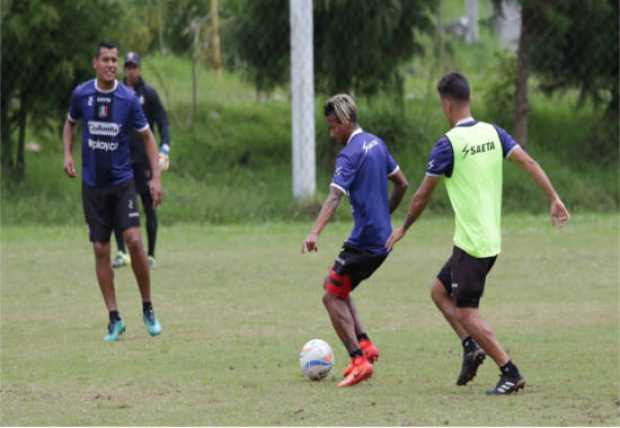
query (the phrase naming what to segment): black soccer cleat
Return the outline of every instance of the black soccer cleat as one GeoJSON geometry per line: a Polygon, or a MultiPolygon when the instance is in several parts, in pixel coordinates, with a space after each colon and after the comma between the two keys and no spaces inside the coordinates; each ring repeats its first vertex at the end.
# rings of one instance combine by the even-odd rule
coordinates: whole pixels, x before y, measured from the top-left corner
{"type": "Polygon", "coordinates": [[[488,395],[507,395],[512,393],[517,392],[525,387],[526,381],[522,376],[514,377],[509,377],[504,375],[500,375],[500,379],[496,386],[492,389],[485,392],[488,395]]]}
{"type": "Polygon", "coordinates": [[[468,352],[464,352],[463,357],[463,361],[461,371],[458,377],[456,384],[461,386],[465,385],[475,377],[477,373],[478,368],[483,362],[486,356],[486,355],[480,348],[476,348],[476,350],[468,352]]]}

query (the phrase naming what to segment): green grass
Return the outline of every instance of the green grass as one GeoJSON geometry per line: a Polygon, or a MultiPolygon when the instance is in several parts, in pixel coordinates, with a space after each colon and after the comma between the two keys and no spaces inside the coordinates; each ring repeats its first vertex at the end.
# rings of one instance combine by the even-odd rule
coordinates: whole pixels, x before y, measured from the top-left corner
{"type": "Polygon", "coordinates": [[[92,255],[84,227],[3,227],[1,241],[1,425],[557,425],[619,425],[619,270],[618,215],[577,215],[562,232],[554,231],[543,216],[505,216],[503,251],[487,283],[482,312],[529,381],[525,390],[514,397],[488,398],[482,392],[497,381],[497,369],[488,360],[470,386],[456,387],[454,383],[460,364],[460,345],[429,299],[429,284],[450,251],[452,220],[428,216],[420,221],[378,272],[355,292],[357,305],[370,334],[383,351],[373,380],[349,390],[336,389],[337,373],[346,363],[346,355],[331,327],[320,300],[322,278],[351,226],[347,222],[329,225],[320,240],[320,253],[307,256],[298,253],[309,224],[264,223],[259,225],[179,225],[160,229],[158,268],[153,273],[154,302],[164,328],[162,336],[149,339],[141,323],[138,293],[130,269],[116,271],[118,298],[128,329],[121,342],[110,344],[102,341],[107,316],[95,280],[92,255]],[[304,342],[315,336],[327,340],[335,349],[337,362],[333,376],[318,384],[302,378],[296,354],[304,342]]]}

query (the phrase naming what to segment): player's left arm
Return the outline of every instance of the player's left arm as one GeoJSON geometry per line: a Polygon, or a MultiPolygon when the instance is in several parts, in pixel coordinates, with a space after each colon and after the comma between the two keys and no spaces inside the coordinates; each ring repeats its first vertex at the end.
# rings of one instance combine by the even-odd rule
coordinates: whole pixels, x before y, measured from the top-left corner
{"type": "Polygon", "coordinates": [[[304,241],[302,247],[302,253],[314,251],[318,251],[317,239],[320,234],[333,215],[340,203],[343,193],[341,190],[334,186],[330,186],[330,193],[324,202],[320,211],[310,232],[304,241]]]}
{"type": "Polygon", "coordinates": [[[159,159],[157,146],[154,135],[149,127],[144,128],[146,129],[139,131],[143,139],[145,146],[145,150],[149,161],[151,172],[151,177],[148,183],[151,194],[153,198],[153,204],[155,208],[161,204],[162,192],[160,176],[161,176],[159,164],[159,159]]]}
{"type": "Polygon", "coordinates": [[[509,158],[523,169],[528,172],[537,185],[544,191],[548,198],[550,205],[550,212],[552,224],[557,226],[561,226],[568,222],[570,217],[570,213],[564,205],[561,199],[547,175],[540,165],[526,152],[522,148],[517,146],[511,152],[509,158]]]}
{"type": "Polygon", "coordinates": [[[403,223],[399,228],[395,229],[386,243],[386,248],[391,250],[398,241],[403,238],[407,231],[415,221],[419,218],[431,199],[433,192],[440,180],[440,176],[426,175],[413,197],[405,219],[403,223]]]}

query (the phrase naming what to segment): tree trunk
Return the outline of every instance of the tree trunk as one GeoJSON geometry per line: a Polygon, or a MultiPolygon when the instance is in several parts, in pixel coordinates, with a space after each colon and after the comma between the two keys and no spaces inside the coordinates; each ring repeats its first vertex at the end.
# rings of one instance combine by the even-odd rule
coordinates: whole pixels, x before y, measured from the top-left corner
{"type": "Polygon", "coordinates": [[[523,0],[521,7],[521,29],[519,41],[517,64],[516,87],[516,103],[514,123],[514,136],[517,142],[525,149],[527,149],[528,141],[528,114],[529,110],[528,95],[529,55],[528,51],[529,47],[529,20],[531,9],[527,0],[523,0]]]}
{"type": "Polygon", "coordinates": [[[11,128],[8,106],[9,105],[8,94],[3,90],[0,101],[0,109],[1,117],[0,121],[1,133],[1,163],[4,174],[8,174],[13,165],[12,160],[11,128]]]}
{"type": "Polygon", "coordinates": [[[210,14],[212,30],[212,56],[213,64],[216,74],[216,78],[221,81],[222,73],[222,63],[221,54],[220,39],[219,16],[219,0],[211,0],[210,7],[210,14]]]}
{"type": "Polygon", "coordinates": [[[197,112],[198,76],[198,72],[197,68],[200,58],[200,42],[201,22],[198,18],[193,20],[190,26],[193,33],[192,60],[192,110],[190,122],[190,127],[193,126],[193,122],[197,112]]]}
{"type": "Polygon", "coordinates": [[[465,41],[470,44],[479,42],[479,15],[478,0],[465,0],[466,11],[468,19],[468,26],[465,41]]]}
{"type": "Polygon", "coordinates": [[[159,27],[158,36],[160,51],[161,54],[167,54],[166,50],[164,38],[164,21],[163,16],[165,12],[164,9],[165,5],[164,0],[159,0],[158,5],[158,13],[159,27]]]}
{"type": "Polygon", "coordinates": [[[25,159],[24,154],[25,142],[27,119],[27,111],[23,98],[20,103],[20,109],[18,117],[18,126],[19,130],[17,152],[15,170],[15,178],[19,181],[23,181],[25,174],[25,159]]]}

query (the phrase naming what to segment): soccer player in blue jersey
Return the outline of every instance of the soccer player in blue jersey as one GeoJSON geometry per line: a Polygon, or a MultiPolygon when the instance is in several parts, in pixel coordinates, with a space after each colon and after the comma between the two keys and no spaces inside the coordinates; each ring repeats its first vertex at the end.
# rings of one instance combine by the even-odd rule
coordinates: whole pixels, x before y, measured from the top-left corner
{"type": "Polygon", "coordinates": [[[354,228],[325,280],[323,301],[335,330],[351,357],[351,362],[344,372],[345,379],[339,383],[338,387],[349,387],[369,378],[373,375],[373,364],[379,358],[379,351],[368,336],[361,323],[359,314],[350,295],[360,282],[370,277],[389,255],[384,245],[392,231],[390,215],[397,207],[405,194],[408,184],[404,175],[380,138],[361,129],[357,123],[357,109],[354,99],[346,94],[339,94],[330,98],[323,109],[331,138],[345,147],[338,154],[329,193],[313,226],[302,246],[302,252],[318,251],[317,238],[336,210],[343,195],[347,195],[353,208],[354,228]],[[388,180],[394,183],[392,193],[388,199],[388,180]]]}
{"type": "Polygon", "coordinates": [[[446,188],[455,214],[455,228],[453,252],[438,274],[432,285],[431,296],[434,302],[462,342],[463,348],[463,363],[456,385],[464,385],[474,378],[487,353],[500,368],[500,379],[495,387],[486,392],[490,395],[506,395],[517,391],[525,386],[525,379],[499,342],[493,330],[480,316],[479,305],[485,286],[486,277],[491,270],[501,249],[501,216],[503,159],[509,159],[525,170],[548,197],[552,224],[563,225],[569,220],[570,215],[543,169],[501,127],[473,119],[471,114],[469,84],[461,73],[451,72],[442,77],[437,86],[444,114],[452,128],[437,141],[430,154],[425,177],[413,198],[403,226],[395,229],[385,248],[392,249],[396,242],[403,238],[407,230],[422,213],[441,177],[445,177],[446,188]]]}
{"type": "Polygon", "coordinates": [[[161,333],[161,326],[153,310],[148,262],[141,239],[139,225],[139,214],[131,164],[128,138],[131,131],[136,130],[142,135],[152,172],[149,185],[154,205],[159,205],[162,195],[157,145],[139,101],[134,92],[116,79],[118,48],[113,44],[102,42],[98,46],[92,62],[96,77],[77,86],[73,92],[63,132],[64,154],[64,171],[71,178],[76,178],[77,172],[72,153],[75,127],[80,119],[83,127],[82,150],[82,195],[84,212],[95,256],[96,274],[105,304],[109,312],[108,334],[103,339],[107,341],[117,341],[126,328],[118,310],[114,286],[114,275],[110,261],[110,238],[112,230],[116,228],[123,231],[123,237],[130,251],[133,269],[143,302],[143,318],[146,329],[152,337],[161,333]]]}

